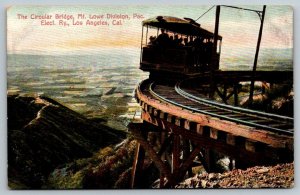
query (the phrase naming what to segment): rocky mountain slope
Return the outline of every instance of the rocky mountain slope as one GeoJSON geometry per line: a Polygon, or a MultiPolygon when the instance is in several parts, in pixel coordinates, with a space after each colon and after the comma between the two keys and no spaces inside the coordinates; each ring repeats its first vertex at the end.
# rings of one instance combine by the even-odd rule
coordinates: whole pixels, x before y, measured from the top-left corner
{"type": "Polygon", "coordinates": [[[23,97],[15,95],[16,96],[8,96],[7,100],[8,106],[8,169],[9,187],[13,189],[18,188],[39,188],[45,183],[50,172],[54,170],[57,166],[75,160],[73,159],[84,158],[92,156],[93,152],[97,151],[102,147],[117,143],[123,140],[126,136],[124,132],[117,131],[113,129],[90,120],[49,98],[43,97],[23,97]]]}

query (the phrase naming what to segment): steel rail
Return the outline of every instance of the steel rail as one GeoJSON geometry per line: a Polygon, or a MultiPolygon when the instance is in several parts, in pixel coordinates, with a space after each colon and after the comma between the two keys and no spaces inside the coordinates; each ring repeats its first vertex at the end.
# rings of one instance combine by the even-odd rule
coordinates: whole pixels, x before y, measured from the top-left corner
{"type": "Polygon", "coordinates": [[[277,120],[285,120],[285,121],[293,123],[294,120],[295,119],[290,117],[264,112],[248,109],[234,106],[217,102],[215,101],[209,100],[195,96],[183,90],[182,89],[180,86],[181,85],[183,81],[181,81],[176,84],[175,89],[177,93],[184,95],[189,99],[193,101],[206,103],[211,105],[215,105],[215,106],[224,108],[229,109],[233,111],[237,111],[249,114],[251,114],[266,117],[268,117],[277,120]]]}
{"type": "MultiPolygon", "coordinates": [[[[252,127],[260,128],[271,131],[271,132],[275,133],[279,133],[287,135],[293,135],[293,132],[295,131],[289,130],[276,128],[264,125],[238,119],[214,113],[199,109],[184,105],[166,98],[160,95],[154,91],[154,82],[152,82],[151,84],[150,82],[148,89],[151,95],[152,95],[157,98],[169,103],[188,110],[195,112],[200,113],[211,116],[237,123],[245,125],[252,127]]],[[[237,113],[242,114],[244,114],[240,111],[237,113]]],[[[201,104],[201,102],[198,103],[201,104]]]]}

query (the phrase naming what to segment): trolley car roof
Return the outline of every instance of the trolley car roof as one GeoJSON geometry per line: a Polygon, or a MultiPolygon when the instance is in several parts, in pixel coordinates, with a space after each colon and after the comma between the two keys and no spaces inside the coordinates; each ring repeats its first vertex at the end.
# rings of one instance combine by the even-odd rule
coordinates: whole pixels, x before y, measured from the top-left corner
{"type": "MultiPolygon", "coordinates": [[[[143,26],[147,26],[159,28],[162,28],[175,33],[183,34],[187,35],[200,36],[206,38],[213,38],[214,34],[214,33],[211,32],[204,29],[199,26],[201,25],[197,23],[193,20],[188,18],[183,19],[175,17],[167,16],[156,16],[158,17],[150,18],[148,19],[143,21],[142,24],[143,26]]],[[[223,38],[219,35],[218,34],[218,39],[222,39],[223,38]]]]}

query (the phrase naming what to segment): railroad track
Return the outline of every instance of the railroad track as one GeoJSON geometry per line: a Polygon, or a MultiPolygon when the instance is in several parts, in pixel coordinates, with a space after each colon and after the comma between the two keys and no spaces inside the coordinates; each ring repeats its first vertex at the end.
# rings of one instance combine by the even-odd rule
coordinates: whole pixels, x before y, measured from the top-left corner
{"type": "Polygon", "coordinates": [[[181,82],[178,82],[174,87],[170,86],[164,85],[147,80],[140,86],[140,90],[148,96],[177,106],[190,111],[203,114],[237,123],[256,128],[257,129],[265,130],[280,134],[292,136],[294,131],[293,118],[269,113],[261,112],[253,110],[232,106],[220,103],[201,97],[196,96],[186,90],[181,88],[181,82]]]}

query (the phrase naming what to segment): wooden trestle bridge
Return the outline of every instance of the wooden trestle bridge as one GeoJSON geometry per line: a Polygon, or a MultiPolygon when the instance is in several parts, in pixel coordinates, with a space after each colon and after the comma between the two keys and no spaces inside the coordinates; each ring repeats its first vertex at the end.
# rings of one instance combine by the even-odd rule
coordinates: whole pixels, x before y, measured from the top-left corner
{"type": "MultiPolygon", "coordinates": [[[[284,116],[228,105],[229,98],[233,99],[233,104],[237,105],[239,100],[239,83],[253,79],[251,72],[243,71],[217,71],[214,76],[215,85],[214,93],[222,99],[222,103],[209,99],[207,94],[211,92],[211,87],[208,83],[209,75],[204,74],[174,83],[150,79],[145,80],[136,88],[136,98],[142,109],[142,123],[133,123],[128,126],[138,143],[132,173],[132,187],[138,186],[139,179],[142,175],[143,164],[146,155],[152,160],[160,172],[160,187],[173,187],[187,175],[192,175],[192,167],[201,164],[209,172],[213,172],[215,168],[213,152],[221,153],[228,156],[236,168],[243,168],[255,165],[268,165],[276,163],[293,161],[293,138],[294,126],[292,117],[284,116]]],[[[254,80],[268,83],[282,83],[293,84],[293,72],[257,71],[254,80]]]]}

